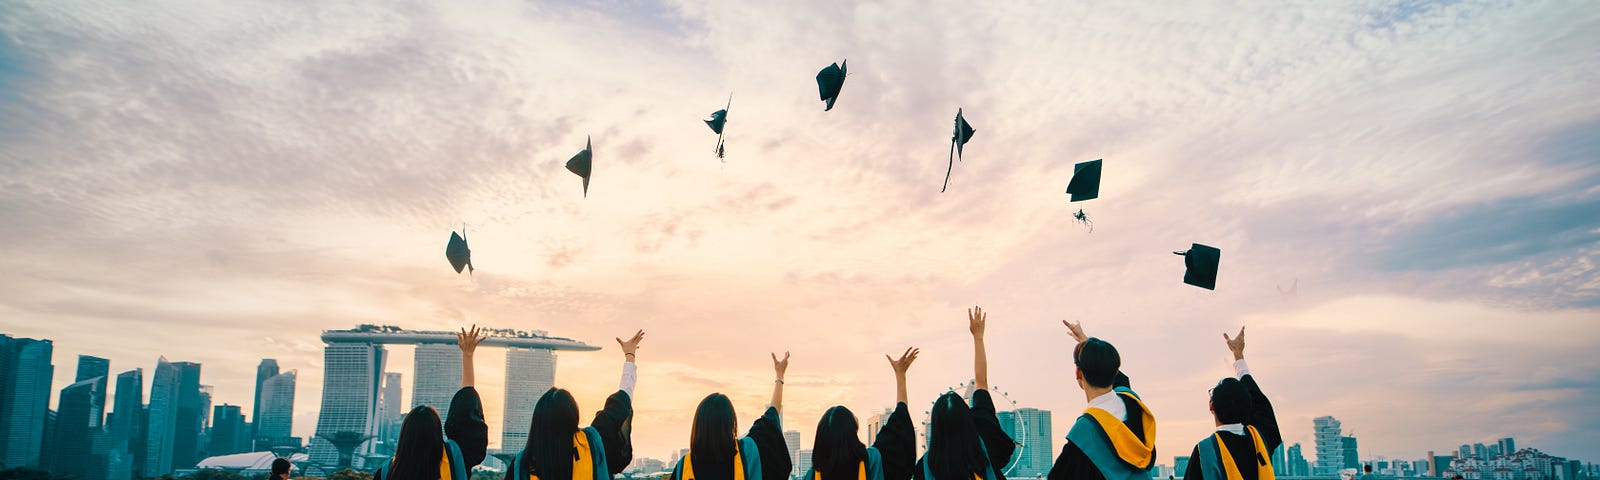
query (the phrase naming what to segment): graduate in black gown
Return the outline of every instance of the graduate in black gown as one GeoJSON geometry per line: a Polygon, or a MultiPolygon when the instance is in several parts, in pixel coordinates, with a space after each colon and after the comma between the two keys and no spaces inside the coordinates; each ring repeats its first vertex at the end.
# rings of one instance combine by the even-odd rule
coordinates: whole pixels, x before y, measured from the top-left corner
{"type": "Polygon", "coordinates": [[[907,399],[906,372],[920,351],[909,347],[898,361],[886,355],[896,376],[897,404],[894,411],[880,429],[871,447],[866,446],[858,439],[858,422],[854,414],[844,406],[834,406],[825,412],[818,424],[812,453],[813,467],[800,478],[804,480],[910,480],[916,458],[916,434],[908,412],[907,399]]]}
{"type": "Polygon", "coordinates": [[[525,447],[515,456],[505,474],[505,480],[607,480],[627,467],[632,462],[631,423],[633,413],[632,400],[636,382],[636,351],[645,333],[641,330],[628,340],[616,339],[624,355],[624,360],[619,390],[608,397],[604,409],[596,413],[589,427],[579,428],[579,408],[569,391],[561,388],[551,388],[538,400],[533,413],[525,447]]]}
{"type": "Polygon", "coordinates": [[[969,330],[973,336],[975,357],[974,390],[970,406],[955,392],[945,393],[936,400],[930,415],[928,450],[913,469],[913,477],[917,480],[1004,480],[1003,472],[1015,449],[1016,443],[1000,426],[989,390],[984,335],[986,316],[980,308],[969,309],[969,330]]]}
{"type": "Polygon", "coordinates": [[[1216,432],[1199,442],[1191,454],[1185,479],[1226,480],[1231,479],[1254,480],[1275,477],[1270,460],[1271,453],[1283,443],[1272,406],[1255,381],[1244,359],[1245,333],[1242,327],[1237,336],[1231,338],[1223,334],[1226,343],[1233,355],[1236,376],[1223,379],[1210,391],[1210,408],[1216,424],[1216,432]]]}
{"type": "Polygon", "coordinates": [[[771,401],[764,414],[755,420],[745,437],[735,438],[736,414],[728,397],[719,393],[709,394],[697,407],[692,426],[689,453],[679,460],[668,480],[786,480],[793,466],[782,434],[781,413],[784,375],[789,361],[789,352],[782,359],[772,356],[776,376],[771,401]]]}
{"type": "Polygon", "coordinates": [[[470,470],[485,458],[488,439],[488,429],[484,419],[481,401],[475,387],[473,354],[477,345],[486,338],[474,324],[470,331],[464,328],[458,335],[458,344],[462,354],[462,386],[452,399],[448,418],[441,427],[438,413],[432,406],[417,406],[405,416],[392,458],[374,473],[374,480],[469,480],[470,470]]]}
{"type": "Polygon", "coordinates": [[[1068,433],[1066,441],[1048,476],[1049,480],[1086,479],[1148,479],[1155,459],[1155,418],[1131,388],[1128,377],[1120,372],[1120,357],[1115,347],[1101,339],[1085,336],[1081,324],[1063,321],[1078,344],[1073,349],[1076,380],[1088,400],[1088,408],[1075,421],[1068,433]]]}

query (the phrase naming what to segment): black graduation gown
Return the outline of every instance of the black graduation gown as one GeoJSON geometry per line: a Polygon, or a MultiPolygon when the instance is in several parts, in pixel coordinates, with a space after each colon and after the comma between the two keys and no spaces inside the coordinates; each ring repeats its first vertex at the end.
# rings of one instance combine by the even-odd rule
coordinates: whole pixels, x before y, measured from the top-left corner
{"type": "MultiPolygon", "coordinates": [[[[1077,446],[1067,441],[1048,474],[1048,480],[1106,479],[1104,475],[1084,453],[1077,446]]],[[[1137,403],[1119,395],[1118,398],[1123,401],[1129,417],[1123,422],[1141,441],[1145,440],[1142,416],[1139,412],[1139,407],[1137,403]]],[[[1130,380],[1125,374],[1119,372],[1113,382],[1113,387],[1124,387],[1131,388],[1130,380]]]]}
{"type": "MultiPolygon", "coordinates": [[[[608,471],[613,475],[619,474],[631,463],[633,452],[631,441],[631,421],[633,413],[631,406],[631,398],[625,391],[619,390],[607,398],[604,408],[596,413],[590,425],[599,433],[604,447],[608,471]]],[[[507,467],[504,480],[516,480],[518,474],[507,467]]]]}
{"type": "Polygon", "coordinates": [[[880,452],[884,480],[911,480],[916,463],[916,434],[905,402],[898,402],[894,411],[878,432],[872,446],[880,452]]]}
{"type": "MultiPolygon", "coordinates": [[[[444,424],[445,436],[456,443],[461,452],[465,464],[463,470],[470,472],[472,468],[480,464],[485,459],[488,440],[488,428],[485,421],[480,397],[472,386],[460,388],[452,399],[448,416],[444,424]]],[[[373,473],[374,480],[382,480],[382,468],[373,473]]]]}
{"type": "MultiPolygon", "coordinates": [[[[1004,471],[1014,452],[1016,445],[1014,440],[1001,428],[989,390],[976,390],[970,403],[977,434],[983,442],[996,475],[996,480],[1005,480],[1004,471]]],[[[922,465],[922,460],[918,460],[913,467],[913,479],[918,480],[926,480],[922,465]]],[[[954,480],[968,480],[966,479],[950,479],[954,480]]]]}
{"type": "Polygon", "coordinates": [[[755,441],[759,453],[763,480],[771,479],[778,480],[789,478],[792,470],[792,463],[782,431],[780,416],[777,409],[769,406],[761,417],[756,419],[746,436],[755,441]]]}
{"type": "MultiPolygon", "coordinates": [[[[1271,403],[1261,390],[1250,374],[1239,378],[1250,393],[1252,402],[1246,425],[1256,428],[1267,451],[1252,453],[1255,449],[1254,442],[1246,435],[1238,435],[1228,432],[1217,432],[1223,443],[1234,458],[1234,462],[1244,480],[1257,480],[1257,462],[1270,462],[1271,452],[1277,449],[1282,443],[1281,435],[1271,403]]],[[[1198,443],[1191,453],[1191,459],[1185,478],[1195,480],[1203,479],[1198,443]]]]}

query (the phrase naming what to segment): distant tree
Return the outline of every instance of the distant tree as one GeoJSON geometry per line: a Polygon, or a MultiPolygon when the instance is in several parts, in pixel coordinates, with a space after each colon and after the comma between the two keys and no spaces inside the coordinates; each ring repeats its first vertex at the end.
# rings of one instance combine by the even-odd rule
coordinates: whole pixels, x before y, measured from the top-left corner
{"type": "Polygon", "coordinates": [[[370,472],[360,471],[348,468],[333,473],[328,476],[326,480],[373,480],[373,476],[370,472]]]}
{"type": "Polygon", "coordinates": [[[41,470],[24,467],[9,468],[11,469],[0,470],[0,480],[56,480],[49,472],[41,470]]]}
{"type": "Polygon", "coordinates": [[[242,475],[236,473],[213,469],[202,469],[181,478],[183,480],[248,480],[248,478],[242,475]]]}

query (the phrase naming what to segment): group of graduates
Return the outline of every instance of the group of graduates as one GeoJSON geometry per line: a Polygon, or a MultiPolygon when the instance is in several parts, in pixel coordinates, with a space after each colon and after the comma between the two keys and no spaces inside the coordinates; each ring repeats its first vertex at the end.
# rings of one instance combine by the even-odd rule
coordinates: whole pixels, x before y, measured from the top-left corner
{"type": "MultiPolygon", "coordinates": [[[[802,480],[1000,480],[1018,444],[1002,428],[990,393],[984,339],[986,316],[980,308],[968,309],[969,328],[974,344],[974,389],[970,402],[954,391],[941,394],[931,406],[927,452],[916,456],[916,433],[908,412],[906,374],[920,350],[909,347],[898,359],[886,356],[896,378],[897,404],[870,446],[860,442],[858,418],[845,406],[829,407],[818,421],[812,455],[813,465],[802,480]]],[[[1085,394],[1089,407],[1076,419],[1049,474],[1049,479],[1148,479],[1155,460],[1156,420],[1120,370],[1120,357],[1113,344],[1084,334],[1081,323],[1063,322],[1076,342],[1072,355],[1076,381],[1085,394]]],[[[525,447],[512,457],[505,480],[609,480],[632,463],[631,426],[637,350],[644,336],[642,329],[627,340],[616,339],[625,357],[619,386],[587,426],[580,426],[580,410],[572,395],[563,388],[550,388],[536,403],[525,447]]],[[[742,437],[730,398],[717,392],[706,396],[695,410],[688,451],[674,466],[669,480],[787,480],[792,468],[781,422],[784,378],[789,358],[787,351],[782,358],[772,354],[775,377],[770,404],[742,437]]],[[[456,393],[444,423],[432,407],[418,406],[405,416],[393,458],[374,472],[375,480],[465,480],[486,455],[487,429],[473,375],[473,350],[485,338],[475,326],[457,334],[463,359],[462,388],[456,393]]],[[[1268,457],[1282,442],[1271,405],[1254,381],[1244,360],[1244,329],[1235,338],[1222,334],[1235,359],[1236,376],[1222,379],[1210,391],[1210,407],[1217,429],[1195,446],[1184,478],[1212,480],[1267,480],[1275,477],[1268,457]]]]}

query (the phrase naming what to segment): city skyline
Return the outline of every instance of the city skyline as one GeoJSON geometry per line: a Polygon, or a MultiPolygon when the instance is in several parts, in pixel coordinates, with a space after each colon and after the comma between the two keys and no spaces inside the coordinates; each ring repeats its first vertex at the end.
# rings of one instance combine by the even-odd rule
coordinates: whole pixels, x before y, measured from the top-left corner
{"type": "MultiPolygon", "coordinates": [[[[0,270],[0,310],[7,334],[54,341],[47,403],[74,381],[78,354],[108,359],[113,373],[140,368],[161,416],[160,449],[186,442],[212,405],[252,403],[262,357],[298,373],[292,433],[309,437],[331,378],[318,333],[367,323],[448,332],[473,324],[555,332],[606,349],[562,358],[554,381],[592,413],[615,388],[621,357],[610,340],[642,329],[633,442],[658,453],[685,445],[694,406],[709,392],[727,393],[743,421],[756,416],[771,393],[770,353],[791,351],[785,424],[807,438],[824,408],[842,403],[864,418],[893,404],[893,377],[882,356],[916,345],[923,352],[907,377],[914,423],[936,394],[973,376],[963,310],[980,304],[989,315],[990,380],[1023,406],[1049,410],[1057,433],[1086,402],[1073,377],[1067,319],[1118,347],[1125,371],[1160,423],[1159,451],[1185,452],[1212,427],[1205,391],[1233,371],[1220,334],[1250,327],[1249,365],[1294,443],[1313,446],[1312,419],[1332,414],[1359,438],[1359,450],[1406,458],[1506,436],[1569,459],[1600,450],[1600,325],[1600,98],[1592,94],[1600,10],[1577,0],[1534,2],[1366,0],[1260,4],[1207,1],[1165,5],[1104,1],[926,5],[913,2],[459,2],[20,2],[0,13],[0,270]],[[1196,242],[1222,250],[1215,291],[1183,284],[1184,260],[1171,254],[1196,242]],[[1100,197],[1076,204],[1063,192],[1077,162],[1103,159],[1100,197]],[[976,131],[942,194],[952,115],[959,110],[976,131]],[[850,75],[831,111],[817,100],[816,71],[847,58],[850,75]],[[456,273],[443,253],[451,232],[470,233],[473,271],[456,273]],[[593,180],[587,189],[563,164],[592,140],[593,180]],[[729,105],[723,159],[702,116],[729,105]],[[199,383],[179,363],[204,366],[199,383]]],[[[506,442],[505,350],[488,349],[477,360],[492,446],[506,442]]],[[[401,372],[410,393],[416,360],[408,347],[392,349],[369,377],[401,372]]]]}

